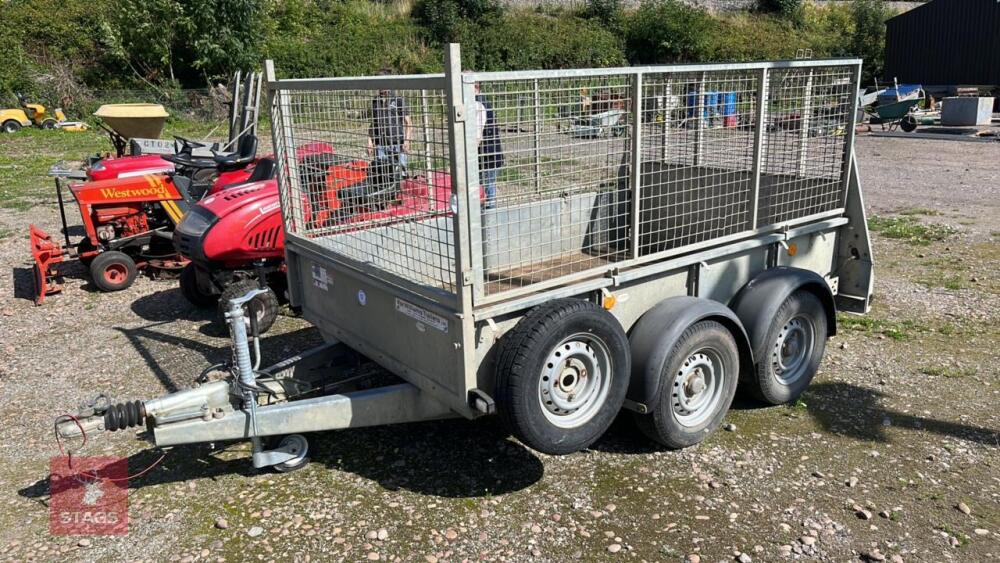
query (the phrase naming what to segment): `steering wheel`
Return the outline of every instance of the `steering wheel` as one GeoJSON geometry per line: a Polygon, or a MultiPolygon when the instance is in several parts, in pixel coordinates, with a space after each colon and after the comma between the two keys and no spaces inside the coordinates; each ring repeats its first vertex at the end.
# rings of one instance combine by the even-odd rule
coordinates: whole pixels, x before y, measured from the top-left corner
{"type": "Polygon", "coordinates": [[[198,148],[202,148],[206,146],[205,144],[190,140],[174,134],[175,144],[175,153],[180,154],[192,155],[194,149],[198,148]]]}

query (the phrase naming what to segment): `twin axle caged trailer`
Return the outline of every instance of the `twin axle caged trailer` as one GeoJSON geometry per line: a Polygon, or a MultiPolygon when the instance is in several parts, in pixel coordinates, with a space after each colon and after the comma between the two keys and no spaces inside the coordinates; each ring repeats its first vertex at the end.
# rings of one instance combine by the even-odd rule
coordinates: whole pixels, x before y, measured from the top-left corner
{"type": "MultiPolygon", "coordinates": [[[[602,435],[622,408],[632,411],[639,429],[664,447],[678,448],[698,443],[719,426],[739,385],[769,404],[792,401],[809,385],[836,325],[836,310],[867,313],[872,292],[873,263],[853,148],[861,60],[823,60],[486,73],[462,72],[458,45],[449,46],[444,75],[278,80],[269,62],[266,70],[284,223],[290,300],[322,334],[327,344],[259,370],[251,349],[255,339],[235,300],[228,314],[235,356],[227,377],[157,399],[100,406],[58,422],[60,436],[141,427],[157,446],[251,439],[254,465],[288,471],[306,464],[308,448],[304,433],[452,417],[471,418],[498,412],[521,441],[540,452],[563,454],[586,448],[602,435]],[[329,187],[297,166],[296,146],[329,142],[340,155],[365,159],[379,97],[387,98],[409,118],[407,175],[448,186],[450,205],[415,205],[412,213],[362,222],[312,221],[316,195],[329,187]],[[579,107],[584,92],[619,101],[625,113],[621,135],[578,136],[568,133],[566,107],[579,107]],[[399,378],[396,383],[377,387],[356,385],[358,357],[376,363],[399,378]],[[496,206],[484,205],[481,186],[496,178],[496,206]],[[715,119],[718,99],[728,100],[723,119],[715,119]]],[[[387,201],[384,189],[373,200],[356,204],[376,210],[387,201]]]]}

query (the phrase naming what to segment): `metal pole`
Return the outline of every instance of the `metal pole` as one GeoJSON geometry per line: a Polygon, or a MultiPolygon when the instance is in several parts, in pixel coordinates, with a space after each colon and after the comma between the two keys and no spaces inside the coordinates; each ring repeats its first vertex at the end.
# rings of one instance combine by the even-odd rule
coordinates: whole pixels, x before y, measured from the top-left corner
{"type": "Polygon", "coordinates": [[[533,142],[535,167],[535,185],[536,193],[541,193],[541,159],[540,136],[540,131],[542,119],[541,114],[541,101],[539,83],[538,79],[533,79],[533,86],[534,110],[533,142]]]}
{"type": "Polygon", "coordinates": [[[631,258],[635,259],[639,257],[640,251],[640,222],[642,161],[642,121],[641,117],[642,97],[642,73],[638,72],[633,76],[632,89],[632,131],[629,182],[630,180],[631,206],[630,228],[631,236],[630,244],[631,258]]]}
{"type": "Polygon", "coordinates": [[[236,71],[232,85],[229,118],[229,131],[228,140],[230,144],[235,138],[237,134],[236,130],[237,118],[237,109],[239,105],[239,98],[241,91],[240,83],[242,74],[241,71],[236,71]]]}
{"type": "Polygon", "coordinates": [[[469,126],[469,119],[476,119],[474,83],[465,84],[462,70],[460,44],[450,43],[445,58],[446,94],[450,132],[449,153],[451,161],[452,186],[455,191],[457,210],[453,217],[456,277],[455,291],[462,329],[454,344],[461,357],[458,368],[462,381],[456,381],[454,387],[470,389],[477,387],[475,364],[475,328],[473,316],[474,294],[481,291],[483,270],[482,259],[482,214],[479,198],[477,126],[469,126]]]}
{"type": "Polygon", "coordinates": [[[294,137],[292,130],[291,106],[287,94],[279,91],[270,85],[277,80],[273,60],[266,60],[265,65],[265,76],[268,84],[269,104],[271,111],[272,136],[275,152],[279,160],[278,169],[279,179],[284,179],[284,182],[279,182],[279,199],[287,233],[296,233],[305,226],[301,205],[301,197],[303,193],[301,188],[294,137]]]}
{"type": "Polygon", "coordinates": [[[842,181],[843,193],[841,207],[846,207],[852,171],[854,152],[856,116],[858,109],[859,101],[857,93],[860,87],[861,75],[861,66],[859,63],[852,73],[850,113],[847,117],[845,128],[845,146],[842,181]]]}
{"type": "Polygon", "coordinates": [[[696,106],[697,118],[696,122],[697,126],[696,133],[695,152],[693,160],[693,164],[696,166],[702,165],[702,161],[701,157],[703,149],[705,128],[707,124],[705,118],[705,114],[707,110],[706,101],[707,98],[706,93],[707,73],[702,71],[696,99],[696,106]]]}
{"type": "Polygon", "coordinates": [[[765,119],[768,102],[768,70],[765,68],[760,71],[757,87],[757,100],[754,119],[754,140],[752,174],[752,193],[750,203],[751,216],[750,229],[756,229],[759,217],[759,198],[763,158],[765,119]]]}
{"type": "Polygon", "coordinates": [[[672,109],[672,84],[668,78],[664,85],[663,105],[661,109],[663,113],[663,119],[661,131],[661,161],[666,162],[668,158],[669,132],[672,109]]]}
{"type": "MultiPolygon", "coordinates": [[[[427,103],[427,90],[420,89],[420,110],[423,115],[421,119],[422,125],[424,130],[423,134],[424,142],[424,173],[429,180],[431,177],[431,169],[435,165],[431,159],[431,136],[430,113],[427,103]]],[[[427,199],[433,210],[434,202],[434,190],[427,190],[427,199]]]]}
{"type": "Polygon", "coordinates": [[[805,177],[807,168],[807,156],[809,132],[811,128],[812,98],[812,91],[814,74],[814,70],[810,68],[805,87],[802,114],[800,121],[801,126],[800,131],[800,143],[798,173],[799,177],[805,177]]]}

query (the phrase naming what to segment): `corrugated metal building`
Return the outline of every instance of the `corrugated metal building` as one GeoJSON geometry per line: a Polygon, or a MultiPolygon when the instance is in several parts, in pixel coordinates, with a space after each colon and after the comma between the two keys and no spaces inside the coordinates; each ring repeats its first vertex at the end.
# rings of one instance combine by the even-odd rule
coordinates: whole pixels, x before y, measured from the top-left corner
{"type": "Polygon", "coordinates": [[[891,81],[894,77],[901,83],[915,83],[927,86],[1000,86],[1000,0],[934,0],[888,20],[887,25],[884,78],[891,81]]]}

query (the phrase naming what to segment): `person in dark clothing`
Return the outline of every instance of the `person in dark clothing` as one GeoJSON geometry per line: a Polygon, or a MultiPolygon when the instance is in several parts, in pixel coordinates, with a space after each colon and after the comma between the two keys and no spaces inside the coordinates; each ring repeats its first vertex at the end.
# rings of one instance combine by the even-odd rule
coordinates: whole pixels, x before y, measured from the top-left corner
{"type": "Polygon", "coordinates": [[[505,162],[495,114],[492,105],[485,95],[481,94],[478,82],[475,86],[476,93],[478,154],[480,181],[484,188],[485,194],[484,209],[491,209],[496,207],[497,190],[496,185],[498,172],[505,162]]]}
{"type": "MultiPolygon", "coordinates": [[[[398,164],[404,173],[407,167],[407,159],[412,131],[412,122],[404,98],[398,95],[392,90],[380,90],[372,100],[371,117],[368,133],[368,153],[377,160],[392,159],[398,164]]],[[[383,70],[380,75],[388,75],[389,71],[383,70]]]]}

